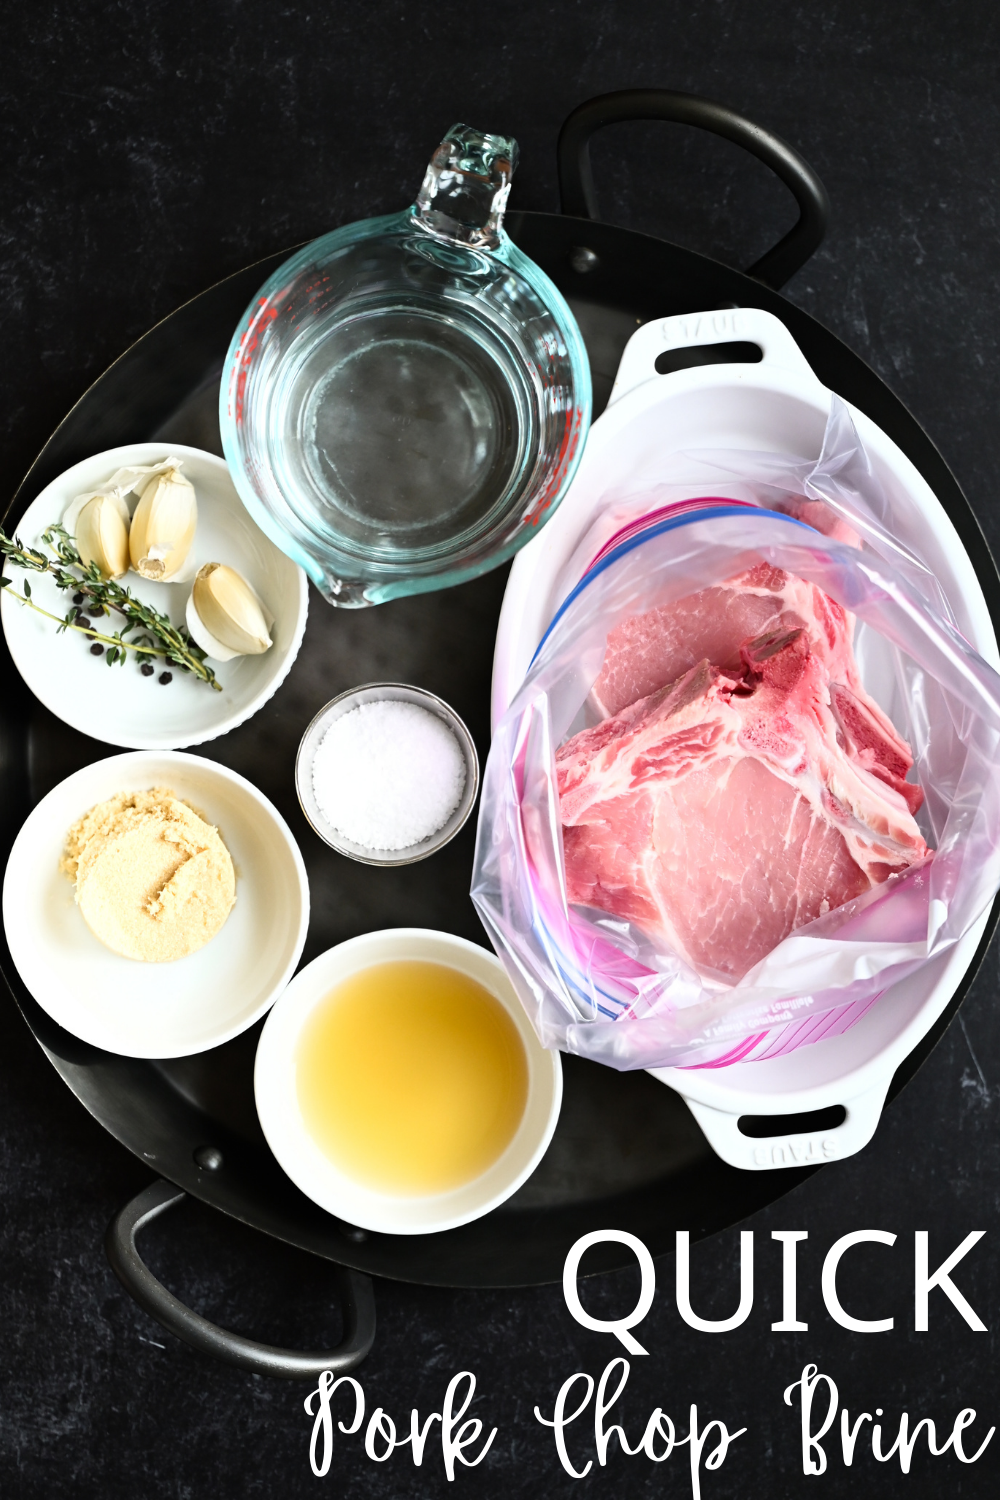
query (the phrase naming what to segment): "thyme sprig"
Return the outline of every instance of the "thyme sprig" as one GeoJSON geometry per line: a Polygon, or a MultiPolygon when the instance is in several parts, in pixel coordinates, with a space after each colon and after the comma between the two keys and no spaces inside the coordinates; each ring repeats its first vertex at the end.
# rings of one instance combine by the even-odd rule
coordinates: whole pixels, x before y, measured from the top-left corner
{"type": "Polygon", "coordinates": [[[105,660],[109,666],[124,665],[129,650],[143,657],[157,656],[201,679],[218,692],[223,688],[205,659],[206,653],[193,641],[185,628],[173,625],[169,618],[136,598],[118,581],[105,579],[95,563],[84,564],[71,537],[61,525],[53,524],[41,536],[51,555],[24,545],[18,536],[12,540],[0,529],[0,552],[12,565],[30,572],[49,574],[58,588],[89,600],[88,612],[110,615],[112,611],[123,617],[125,623],[116,631],[100,631],[88,622],[80,601],[76,600],[63,618],[51,613],[32,600],[30,582],[25,577],[22,594],[15,589],[9,576],[0,578],[0,588],[36,612],[57,623],[59,633],[70,629],[106,647],[105,660]],[[135,640],[125,638],[137,631],[135,640]]]}

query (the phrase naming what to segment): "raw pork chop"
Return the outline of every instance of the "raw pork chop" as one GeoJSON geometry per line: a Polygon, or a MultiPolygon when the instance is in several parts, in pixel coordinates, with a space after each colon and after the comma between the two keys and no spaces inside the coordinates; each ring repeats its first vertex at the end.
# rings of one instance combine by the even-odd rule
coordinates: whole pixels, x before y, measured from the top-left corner
{"type": "Polygon", "coordinates": [[[818,588],[764,562],[723,583],[623,621],[609,633],[602,670],[592,689],[592,700],[603,717],[617,714],[622,708],[674,681],[703,659],[723,668],[739,670],[741,643],[773,629],[806,628],[813,648],[825,658],[831,677],[857,692],[858,682],[851,644],[853,621],[842,608],[818,588]]]}
{"type": "MultiPolygon", "coordinates": [[[[814,589],[805,610],[801,583],[781,575],[761,580],[754,573],[700,595],[693,633],[700,642],[723,640],[708,611],[704,595],[731,597],[727,621],[754,620],[763,599],[778,627],[743,642],[734,664],[726,650],[724,666],[703,657],[672,682],[570,739],[556,756],[569,901],[626,918],[707,976],[734,983],[789,933],[926,857],[928,850],[912,816],[923,794],[904,779],[913,762],[909,749],[858,682],[844,612],[814,589]],[[828,618],[838,624],[838,641],[825,630],[828,618]],[[788,628],[787,614],[812,616],[788,628]],[[833,665],[851,684],[830,681],[833,665]]],[[[664,660],[668,633],[675,652],[683,649],[671,626],[656,633],[657,662],[664,660]]],[[[629,680],[642,681],[643,665],[629,680]]]]}

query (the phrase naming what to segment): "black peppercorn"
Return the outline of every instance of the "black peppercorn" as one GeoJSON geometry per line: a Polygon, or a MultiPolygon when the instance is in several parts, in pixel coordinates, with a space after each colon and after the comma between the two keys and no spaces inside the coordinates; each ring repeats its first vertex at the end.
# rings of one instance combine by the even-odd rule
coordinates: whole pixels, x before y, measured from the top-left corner
{"type": "Polygon", "coordinates": [[[73,593],[72,602],[76,605],[80,605],[83,601],[85,596],[82,592],[73,593]]]}
{"type": "Polygon", "coordinates": [[[96,656],[103,655],[104,648],[99,642],[94,642],[90,648],[90,653],[96,656]]]}
{"type": "Polygon", "coordinates": [[[141,664],[140,669],[143,676],[152,676],[155,670],[152,664],[145,662],[141,664]]]}
{"type": "Polygon", "coordinates": [[[168,685],[172,680],[172,673],[165,671],[159,675],[158,682],[162,685],[168,685]]]}

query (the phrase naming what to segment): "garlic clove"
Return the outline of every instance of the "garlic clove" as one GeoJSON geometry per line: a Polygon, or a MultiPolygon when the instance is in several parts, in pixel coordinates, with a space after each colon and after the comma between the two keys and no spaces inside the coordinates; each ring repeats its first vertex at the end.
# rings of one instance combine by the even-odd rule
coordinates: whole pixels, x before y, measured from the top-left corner
{"type": "Polygon", "coordinates": [[[142,577],[159,581],[168,581],[176,577],[183,569],[194,538],[197,522],[197,504],[193,484],[174,468],[153,476],[145,485],[133,516],[129,536],[129,547],[132,566],[142,577]]]}
{"type": "Polygon", "coordinates": [[[255,592],[241,575],[226,565],[208,562],[196,574],[186,613],[187,626],[194,640],[213,659],[227,661],[237,656],[262,654],[271,647],[270,626],[273,622],[255,592]]]}
{"type": "Polygon", "coordinates": [[[93,497],[81,506],[75,518],[75,540],[78,552],[84,564],[95,563],[105,580],[121,578],[129,569],[129,532],[127,508],[110,495],[105,494],[93,497]]]}
{"type": "Polygon", "coordinates": [[[129,509],[121,493],[102,486],[78,495],[67,507],[61,519],[61,524],[71,538],[75,538],[77,521],[83,508],[92,500],[106,496],[113,502],[127,530],[130,524],[129,509]]]}

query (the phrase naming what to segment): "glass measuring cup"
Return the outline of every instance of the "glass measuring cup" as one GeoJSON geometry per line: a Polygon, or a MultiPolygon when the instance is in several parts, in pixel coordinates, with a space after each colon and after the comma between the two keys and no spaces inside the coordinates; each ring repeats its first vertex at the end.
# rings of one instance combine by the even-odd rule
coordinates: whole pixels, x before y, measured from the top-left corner
{"type": "Polygon", "coordinates": [[[219,395],[224,452],[242,498],[261,528],[308,573],[331,603],[353,608],[458,583],[496,567],[535,534],[562,498],[581,457],[591,411],[589,365],[577,324],[553,282],[504,234],[502,219],[518,154],[515,141],[457,125],[432,156],[416,203],[404,212],[355,223],[314,241],[287,261],[261,288],[233,335],[219,395]]]}

